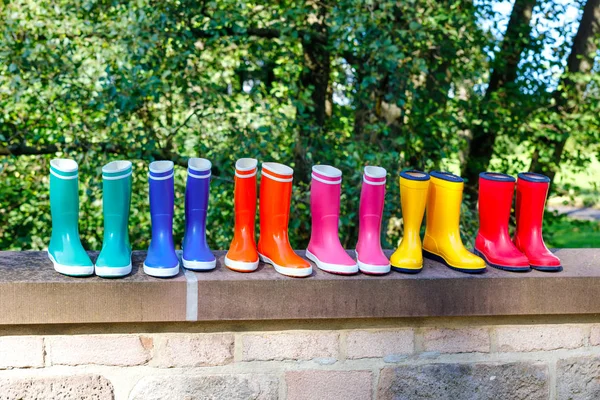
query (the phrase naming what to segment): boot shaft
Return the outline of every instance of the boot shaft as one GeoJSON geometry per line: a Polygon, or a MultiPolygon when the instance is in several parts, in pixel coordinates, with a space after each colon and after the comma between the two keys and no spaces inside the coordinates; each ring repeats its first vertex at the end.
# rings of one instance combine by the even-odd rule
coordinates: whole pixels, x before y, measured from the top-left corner
{"type": "Polygon", "coordinates": [[[152,225],[152,238],[166,234],[172,238],[172,228],[174,209],[174,164],[170,161],[155,161],[150,164],[149,181],[149,193],[150,209],[152,225]]]}
{"type": "Polygon", "coordinates": [[[520,240],[524,240],[539,237],[541,241],[542,233],[542,226],[544,210],[550,182],[549,178],[543,175],[534,173],[519,173],[517,182],[516,209],[516,231],[515,236],[520,240]]]}
{"type": "Polygon", "coordinates": [[[50,198],[51,214],[53,222],[53,230],[67,229],[73,232],[77,232],[79,213],[78,173],[78,165],[74,160],[66,159],[52,159],[50,165],[50,198]]]}
{"type": "Polygon", "coordinates": [[[452,235],[460,238],[459,230],[460,212],[464,182],[462,178],[448,172],[433,171],[430,173],[431,179],[428,194],[426,217],[426,236],[430,236],[435,237],[452,235]]]}
{"type": "Polygon", "coordinates": [[[206,215],[208,208],[210,184],[211,170],[212,165],[209,160],[201,158],[191,158],[188,162],[188,171],[185,194],[185,205],[186,227],[186,232],[192,229],[196,226],[200,229],[204,229],[206,222],[206,215]]]}
{"type": "Polygon", "coordinates": [[[326,165],[317,165],[312,167],[310,194],[311,216],[312,223],[311,230],[311,242],[323,233],[330,233],[335,232],[336,237],[338,234],[338,230],[340,210],[340,204],[342,173],[339,169],[326,165]]]}
{"type": "Polygon", "coordinates": [[[420,236],[420,230],[427,202],[427,198],[430,181],[429,174],[421,171],[413,170],[400,172],[399,184],[400,182],[400,192],[404,232],[404,238],[411,237],[420,236]]]}
{"type": "Polygon", "coordinates": [[[250,158],[243,158],[236,161],[234,184],[235,231],[242,229],[250,234],[254,237],[255,227],[255,222],[257,198],[256,178],[257,172],[257,160],[250,158]]]}
{"type": "Polygon", "coordinates": [[[385,186],[387,173],[385,169],[377,166],[366,166],[364,170],[359,209],[359,241],[361,234],[373,235],[375,231],[377,236],[379,235],[383,213],[386,189],[385,186]]]}
{"type": "Polygon", "coordinates": [[[516,179],[511,176],[505,174],[486,172],[482,172],[479,176],[479,195],[478,199],[479,219],[479,233],[489,239],[497,238],[499,235],[508,236],[508,227],[513,200],[516,179]]]}
{"type": "Polygon", "coordinates": [[[282,239],[287,240],[287,236],[292,190],[293,171],[290,167],[277,163],[268,162],[262,164],[262,173],[260,187],[260,221],[261,237],[266,236],[281,235],[282,239]]]}
{"type": "Polygon", "coordinates": [[[358,239],[356,247],[357,258],[357,262],[361,270],[365,271],[365,268],[382,268],[386,271],[389,271],[389,261],[385,255],[381,247],[381,225],[382,221],[385,197],[385,188],[387,171],[383,168],[374,166],[366,166],[364,170],[359,210],[359,228],[358,239]]]}
{"type": "Polygon", "coordinates": [[[130,210],[132,183],[132,164],[128,161],[115,161],[107,164],[102,168],[103,186],[103,205],[104,227],[104,240],[107,240],[107,235],[113,235],[118,232],[129,244],[128,233],[128,222],[130,210]]]}

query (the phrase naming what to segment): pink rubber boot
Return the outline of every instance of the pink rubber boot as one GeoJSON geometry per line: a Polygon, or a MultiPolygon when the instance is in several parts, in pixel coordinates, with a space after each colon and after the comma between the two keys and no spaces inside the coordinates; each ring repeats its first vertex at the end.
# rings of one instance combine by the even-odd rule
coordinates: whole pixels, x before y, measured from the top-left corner
{"type": "Polygon", "coordinates": [[[359,235],[356,250],[357,261],[360,271],[366,274],[380,275],[390,272],[390,264],[381,247],[380,236],[385,196],[386,171],[384,168],[373,166],[368,166],[364,168],[363,182],[361,193],[359,215],[359,235]]]}
{"type": "Polygon", "coordinates": [[[312,224],[310,241],[306,253],[307,258],[314,262],[318,268],[330,273],[347,275],[358,273],[358,267],[356,263],[346,252],[340,242],[338,234],[342,172],[338,169],[327,165],[317,165],[312,167],[311,196],[311,204],[312,224]]]}

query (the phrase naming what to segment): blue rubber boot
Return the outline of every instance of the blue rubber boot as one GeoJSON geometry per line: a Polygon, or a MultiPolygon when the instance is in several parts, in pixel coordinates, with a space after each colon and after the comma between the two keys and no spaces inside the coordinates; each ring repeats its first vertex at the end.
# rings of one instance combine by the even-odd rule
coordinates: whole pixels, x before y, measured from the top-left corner
{"type": "Polygon", "coordinates": [[[96,275],[105,278],[116,278],[128,275],[132,271],[131,256],[131,247],[129,237],[128,225],[132,186],[132,163],[128,161],[114,161],[107,164],[102,168],[103,184],[103,202],[104,232],[102,249],[96,261],[95,270],[96,275]]]}
{"type": "Polygon", "coordinates": [[[179,261],[175,250],[173,238],[174,191],[174,164],[170,161],[155,161],[150,164],[149,171],[149,187],[150,207],[152,227],[152,236],[146,259],[144,262],[144,272],[150,276],[166,278],[176,276],[179,272],[179,261]]]}
{"type": "Polygon", "coordinates": [[[78,177],[78,164],[72,159],[53,159],[50,163],[50,203],[52,222],[52,232],[48,251],[48,255],[53,264],[56,271],[62,274],[72,276],[88,276],[94,274],[94,266],[81,243],[78,230],[79,208],[78,177]]]}
{"type": "Polygon", "coordinates": [[[183,266],[187,269],[198,271],[205,271],[214,269],[216,265],[216,259],[209,248],[206,239],[206,226],[211,170],[211,161],[201,158],[191,158],[188,162],[188,174],[185,197],[185,211],[186,225],[183,243],[183,256],[182,258],[183,266]]]}

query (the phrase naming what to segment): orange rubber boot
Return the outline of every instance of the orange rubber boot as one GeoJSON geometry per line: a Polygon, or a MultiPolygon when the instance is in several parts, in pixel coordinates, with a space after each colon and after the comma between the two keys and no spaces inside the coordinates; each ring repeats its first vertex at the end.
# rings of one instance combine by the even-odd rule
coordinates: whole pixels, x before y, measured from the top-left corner
{"type": "Polygon", "coordinates": [[[255,239],[255,222],[257,195],[256,184],[257,164],[257,160],[252,158],[242,158],[236,162],[234,198],[235,223],[234,232],[234,237],[224,260],[225,265],[230,269],[239,272],[252,272],[257,269],[259,262],[255,239]]]}
{"type": "Polygon", "coordinates": [[[260,187],[260,237],[258,245],[258,251],[261,261],[272,264],[276,271],[284,275],[295,277],[306,277],[312,274],[312,266],[305,260],[297,255],[290,246],[288,235],[288,225],[292,191],[293,169],[282,164],[269,162],[262,164],[262,173],[260,187]]]}

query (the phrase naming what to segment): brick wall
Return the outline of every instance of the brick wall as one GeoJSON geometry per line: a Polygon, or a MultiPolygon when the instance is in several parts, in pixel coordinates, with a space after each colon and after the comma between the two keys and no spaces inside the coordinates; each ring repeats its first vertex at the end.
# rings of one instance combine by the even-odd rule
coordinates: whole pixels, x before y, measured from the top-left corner
{"type": "Polygon", "coordinates": [[[500,318],[469,318],[330,321],[216,324],[110,325],[96,325],[60,328],[34,327],[4,329],[0,338],[0,399],[78,398],[105,399],[346,399],[456,399],[460,398],[481,399],[600,399],[600,325],[590,316],[584,321],[574,321],[567,317],[549,317],[541,321],[525,318],[500,318]]]}

